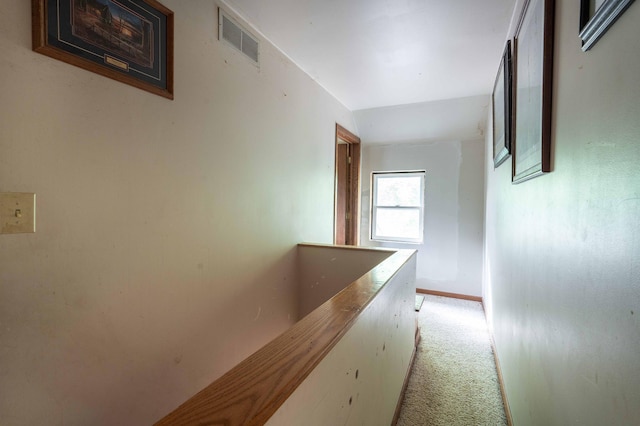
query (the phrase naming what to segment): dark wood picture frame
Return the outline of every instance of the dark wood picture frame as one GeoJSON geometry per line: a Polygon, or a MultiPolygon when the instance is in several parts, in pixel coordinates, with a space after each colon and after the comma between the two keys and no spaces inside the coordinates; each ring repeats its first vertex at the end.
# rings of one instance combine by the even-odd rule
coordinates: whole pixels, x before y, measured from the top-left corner
{"type": "Polygon", "coordinates": [[[580,30],[579,35],[582,41],[582,50],[586,52],[599,40],[633,2],[635,0],[602,0],[600,4],[593,0],[581,0],[580,19],[580,30]]]}
{"type": "Polygon", "coordinates": [[[507,159],[511,152],[512,116],[512,68],[511,41],[508,40],[504,51],[502,57],[494,85],[492,96],[493,138],[493,151],[494,169],[500,165],[507,159]]]}
{"type": "Polygon", "coordinates": [[[514,71],[515,93],[514,130],[512,183],[520,183],[551,171],[551,139],[553,56],[555,0],[526,0],[518,26],[514,42],[514,71]]]}
{"type": "Polygon", "coordinates": [[[32,42],[34,51],[167,98],[173,100],[173,44],[174,22],[173,12],[155,0],[32,0],[32,42]]]}

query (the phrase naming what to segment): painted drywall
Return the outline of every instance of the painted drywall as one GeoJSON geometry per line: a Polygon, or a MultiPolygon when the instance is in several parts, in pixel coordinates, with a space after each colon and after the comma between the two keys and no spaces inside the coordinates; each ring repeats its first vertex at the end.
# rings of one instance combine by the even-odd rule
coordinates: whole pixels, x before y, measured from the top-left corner
{"type": "Polygon", "coordinates": [[[361,236],[361,244],[367,246],[409,248],[418,249],[416,284],[418,288],[480,297],[482,290],[483,197],[483,178],[484,144],[482,140],[469,141],[427,142],[416,144],[378,145],[364,145],[362,167],[361,236]],[[379,242],[370,240],[370,195],[371,173],[375,171],[395,171],[399,170],[426,170],[424,233],[423,244],[407,244],[379,242]]]}
{"type": "Polygon", "coordinates": [[[162,0],[175,14],[175,98],[174,102],[31,51],[31,9],[29,1],[5,0],[0,20],[0,192],[36,192],[38,199],[36,234],[0,235],[0,420],[3,425],[48,424],[80,425],[151,424],[289,326],[297,318],[295,245],[302,241],[331,243],[333,230],[334,136],[336,121],[355,132],[351,113],[268,43],[262,43],[260,69],[217,40],[217,9],[210,0],[162,0]]]}
{"type": "Polygon", "coordinates": [[[486,119],[486,113],[489,102],[488,96],[483,95],[437,101],[359,110],[354,111],[354,116],[357,123],[360,138],[367,144],[385,144],[403,142],[430,142],[466,140],[478,140],[483,138],[486,119]]]}
{"type": "MultiPolygon", "coordinates": [[[[390,425],[401,394],[403,383],[411,367],[410,363],[415,347],[416,318],[415,305],[415,285],[416,257],[410,252],[399,254],[405,262],[401,267],[385,266],[384,262],[371,272],[375,286],[383,286],[371,301],[358,315],[353,324],[307,377],[267,422],[268,426],[306,425],[311,426],[342,425],[390,425]],[[376,276],[385,275],[381,270],[393,271],[393,277],[376,281],[376,276]]],[[[365,279],[353,284],[361,288],[356,291],[365,293],[371,284],[365,279]]],[[[350,309],[337,302],[335,306],[330,305],[332,309],[350,309]]]]}
{"type": "Polygon", "coordinates": [[[355,281],[392,254],[394,251],[381,249],[377,250],[352,247],[343,247],[300,244],[297,251],[298,279],[298,317],[302,318],[330,299],[350,284],[355,281]]]}
{"type": "Polygon", "coordinates": [[[486,241],[484,301],[493,332],[514,422],[518,425],[633,425],[640,419],[640,198],[640,51],[638,47],[640,6],[635,2],[590,51],[582,52],[578,36],[579,2],[561,0],[556,2],[553,111],[552,116],[552,173],[512,186],[509,161],[494,170],[491,159],[491,141],[487,139],[486,172],[486,241]]]}

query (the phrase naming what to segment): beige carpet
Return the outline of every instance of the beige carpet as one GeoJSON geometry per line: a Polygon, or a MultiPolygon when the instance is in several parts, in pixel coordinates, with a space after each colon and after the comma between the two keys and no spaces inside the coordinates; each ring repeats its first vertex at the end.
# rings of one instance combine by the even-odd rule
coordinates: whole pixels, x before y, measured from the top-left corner
{"type": "Polygon", "coordinates": [[[460,425],[506,425],[507,423],[502,402],[490,340],[481,303],[435,296],[427,295],[418,315],[421,332],[421,339],[397,424],[402,426],[429,425],[455,426],[460,425]]]}

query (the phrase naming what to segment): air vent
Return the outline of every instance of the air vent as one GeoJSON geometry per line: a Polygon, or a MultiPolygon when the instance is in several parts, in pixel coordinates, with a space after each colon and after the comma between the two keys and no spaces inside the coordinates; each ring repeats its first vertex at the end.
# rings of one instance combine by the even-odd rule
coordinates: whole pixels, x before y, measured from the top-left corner
{"type": "Polygon", "coordinates": [[[241,52],[256,65],[258,65],[259,51],[259,42],[251,34],[232,19],[221,9],[219,9],[219,39],[227,42],[241,52]]]}

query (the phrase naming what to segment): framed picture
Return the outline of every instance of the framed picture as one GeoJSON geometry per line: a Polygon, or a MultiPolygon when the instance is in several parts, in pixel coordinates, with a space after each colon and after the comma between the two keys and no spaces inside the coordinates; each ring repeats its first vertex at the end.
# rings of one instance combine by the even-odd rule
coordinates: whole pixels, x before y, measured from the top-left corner
{"type": "Polygon", "coordinates": [[[554,27],[554,0],[527,0],[516,31],[514,42],[515,70],[514,74],[515,86],[515,135],[513,150],[513,162],[512,183],[519,183],[551,171],[551,113],[553,45],[554,27]]]}
{"type": "Polygon", "coordinates": [[[511,42],[508,40],[502,57],[493,90],[492,99],[493,133],[493,150],[494,168],[496,168],[506,160],[510,154],[511,150],[512,104],[512,73],[511,50],[511,42]]]}
{"type": "Polygon", "coordinates": [[[582,41],[582,50],[587,52],[604,34],[631,4],[635,0],[581,0],[580,23],[580,31],[579,35],[582,41]]]}
{"type": "Polygon", "coordinates": [[[32,32],[33,50],[46,55],[167,98],[173,99],[173,12],[154,0],[32,0],[32,32]]]}

